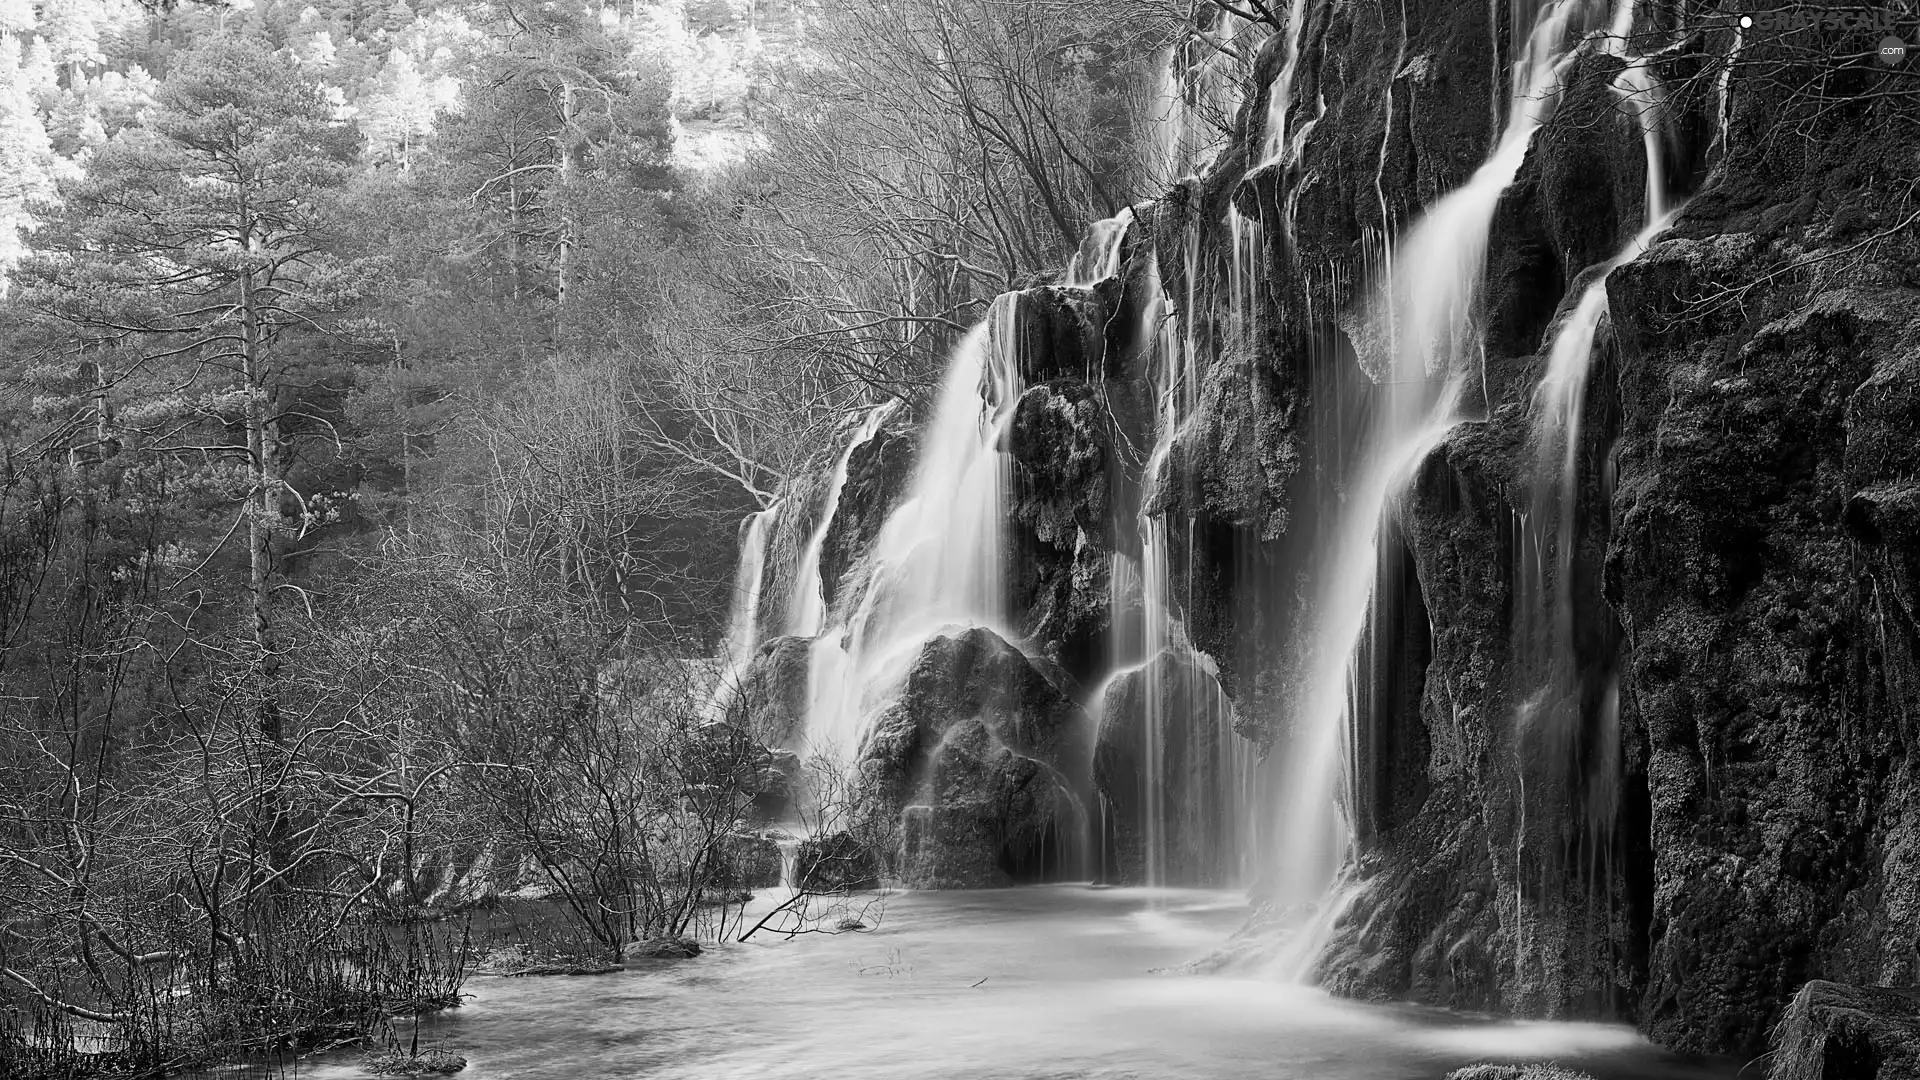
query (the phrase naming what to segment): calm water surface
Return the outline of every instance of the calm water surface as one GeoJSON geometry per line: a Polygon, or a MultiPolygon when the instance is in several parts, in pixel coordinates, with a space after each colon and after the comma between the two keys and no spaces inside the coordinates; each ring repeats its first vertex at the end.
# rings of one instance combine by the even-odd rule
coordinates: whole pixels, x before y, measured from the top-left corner
{"type": "MultiPolygon", "coordinates": [[[[1437,1080],[1449,1069],[1477,1061],[1559,1061],[1610,1080],[1731,1078],[1733,1065],[1687,1061],[1656,1050],[1625,1027],[1594,1024],[1487,1022],[1434,1010],[1343,1003],[1311,990],[1245,978],[1152,973],[1205,956],[1243,922],[1247,910],[1237,894],[1056,886],[1000,891],[896,894],[875,931],[722,946],[695,960],[593,978],[474,978],[465,1007],[429,1021],[422,1036],[469,1057],[462,1080],[590,1080],[645,1077],[666,1080],[1409,1080],[1437,1080]]],[[[297,1070],[304,1080],[344,1080],[361,1075],[351,1054],[308,1061],[297,1070]]]]}

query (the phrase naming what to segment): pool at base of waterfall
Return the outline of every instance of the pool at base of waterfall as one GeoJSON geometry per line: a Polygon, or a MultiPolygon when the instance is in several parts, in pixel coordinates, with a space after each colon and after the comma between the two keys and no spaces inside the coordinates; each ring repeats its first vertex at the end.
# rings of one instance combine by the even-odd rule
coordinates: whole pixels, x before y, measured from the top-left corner
{"type": "MultiPolygon", "coordinates": [[[[1665,1054],[1620,1024],[1494,1021],[1430,1009],[1345,1002],[1310,989],[1254,978],[1168,972],[1217,950],[1244,921],[1248,910],[1237,893],[1056,885],[992,891],[899,893],[885,898],[882,916],[870,931],[767,939],[712,947],[699,958],[590,978],[475,978],[465,1007],[427,1020],[420,1039],[467,1057],[463,1080],[628,1080],[639,1077],[714,1080],[1438,1080],[1453,1068],[1476,1062],[1554,1061],[1606,1080],[1733,1077],[1738,1063],[1700,1062],[1665,1054]]],[[[309,1058],[297,1068],[303,1080],[341,1080],[362,1075],[357,1051],[309,1058]]]]}

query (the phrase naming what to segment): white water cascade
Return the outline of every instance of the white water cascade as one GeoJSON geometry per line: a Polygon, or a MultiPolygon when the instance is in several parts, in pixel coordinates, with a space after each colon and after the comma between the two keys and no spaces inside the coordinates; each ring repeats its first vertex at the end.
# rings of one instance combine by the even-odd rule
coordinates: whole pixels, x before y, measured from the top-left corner
{"type": "Polygon", "coordinates": [[[736,671],[750,660],[759,643],[759,609],[765,571],[767,544],[780,509],[780,501],[776,500],[768,506],[744,519],[740,528],[740,557],[733,587],[726,633],[722,648],[722,660],[736,671]]]}
{"type": "Polygon", "coordinates": [[[787,607],[785,634],[814,638],[823,631],[827,615],[821,568],[823,548],[834,519],[853,456],[874,437],[880,427],[899,405],[897,401],[867,409],[845,447],[837,457],[823,500],[819,518],[803,550],[795,573],[791,597],[787,607]]]}
{"type": "Polygon", "coordinates": [[[1182,614],[1193,605],[1191,581],[1176,574],[1172,529],[1181,528],[1189,552],[1194,539],[1191,517],[1173,521],[1159,496],[1174,479],[1169,463],[1173,447],[1199,406],[1201,359],[1179,310],[1194,310],[1194,273],[1188,272],[1188,301],[1176,311],[1162,289],[1157,263],[1147,263],[1141,337],[1149,343],[1149,379],[1155,395],[1155,441],[1142,471],[1141,509],[1135,522],[1142,552],[1138,564],[1117,555],[1114,594],[1117,608],[1136,598],[1139,604],[1139,638],[1116,643],[1116,655],[1140,657],[1138,662],[1118,669],[1094,699],[1106,703],[1115,679],[1139,679],[1138,700],[1141,706],[1139,814],[1142,883],[1153,886],[1205,883],[1222,884],[1245,879],[1258,758],[1253,744],[1233,730],[1233,711],[1219,687],[1214,663],[1189,642],[1182,614]]]}
{"type": "Polygon", "coordinates": [[[1298,637],[1301,653],[1286,725],[1291,731],[1280,764],[1280,807],[1275,825],[1278,898],[1283,907],[1318,905],[1312,925],[1294,939],[1280,963],[1283,975],[1303,978],[1341,909],[1333,887],[1352,843],[1352,749],[1360,678],[1356,661],[1370,624],[1383,517],[1421,460],[1463,419],[1463,403],[1479,393],[1481,351],[1476,316],[1492,218],[1499,198],[1516,177],[1534,135],[1552,109],[1570,60],[1575,20],[1587,18],[1590,0],[1560,0],[1541,9],[1513,73],[1506,125],[1492,153],[1467,183],[1433,205],[1397,244],[1359,349],[1375,382],[1358,459],[1332,527],[1309,558],[1309,578],[1315,583],[1298,637]]]}
{"type": "Polygon", "coordinates": [[[1287,123],[1293,84],[1301,54],[1302,36],[1306,14],[1306,0],[1292,0],[1287,17],[1285,51],[1281,68],[1270,87],[1268,105],[1259,165],[1271,164],[1288,155],[1290,144],[1287,123]]]}
{"type": "Polygon", "coordinates": [[[1225,143],[1241,98],[1241,66],[1257,48],[1266,24],[1223,10],[1218,23],[1171,48],[1159,69],[1150,110],[1144,118],[1149,171],[1155,184],[1163,188],[1204,170],[1225,143]]]}
{"type": "Polygon", "coordinates": [[[881,528],[868,555],[868,565],[843,623],[830,626],[813,646],[804,745],[809,753],[847,764],[858,751],[868,713],[898,687],[925,640],[946,627],[984,625],[1008,636],[1003,526],[1011,464],[1004,445],[1020,392],[1015,296],[997,298],[984,319],[956,347],[907,492],[881,528]]]}

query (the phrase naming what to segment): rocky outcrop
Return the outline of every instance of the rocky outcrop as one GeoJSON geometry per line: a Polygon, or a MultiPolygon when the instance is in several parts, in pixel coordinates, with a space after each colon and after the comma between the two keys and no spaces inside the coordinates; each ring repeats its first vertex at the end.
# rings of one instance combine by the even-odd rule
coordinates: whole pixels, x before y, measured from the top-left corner
{"type": "Polygon", "coordinates": [[[854,449],[848,457],[847,475],[832,519],[823,540],[820,562],[821,586],[824,602],[831,608],[839,601],[842,581],[872,543],[909,484],[914,467],[918,438],[910,412],[898,408],[883,422],[872,438],[854,449]]]}
{"type": "Polygon", "coordinates": [[[771,639],[760,647],[749,664],[735,678],[737,684],[729,701],[729,719],[769,746],[792,747],[804,732],[809,688],[808,678],[812,639],[788,636],[771,639]]]}
{"type": "Polygon", "coordinates": [[[721,890],[748,890],[778,886],[782,883],[782,856],[775,836],[762,833],[747,833],[731,837],[727,849],[730,864],[727,870],[714,885],[721,890]]]}
{"type": "Polygon", "coordinates": [[[1249,803],[1237,765],[1250,761],[1233,729],[1234,711],[1215,679],[1191,651],[1169,649],[1139,667],[1115,675],[1104,690],[1094,754],[1094,780],[1099,797],[1100,880],[1112,883],[1229,886],[1240,880],[1243,824],[1238,818],[1249,803]]]}
{"type": "Polygon", "coordinates": [[[1817,980],[1807,984],[1795,996],[1776,1032],[1768,1080],[1892,1080],[1920,1075],[1920,993],[1869,987],[1858,987],[1817,980]]]}
{"type": "Polygon", "coordinates": [[[1911,869],[1920,863],[1920,780],[1910,763],[1920,652],[1915,586],[1920,374],[1915,247],[1861,243],[1898,220],[1837,188],[1788,229],[1751,218],[1774,194],[1709,189],[1688,213],[1678,238],[1616,274],[1613,291],[1622,358],[1616,530],[1608,552],[1608,585],[1629,641],[1624,703],[1648,741],[1656,895],[1644,1022],[1658,1039],[1687,1048],[1758,1046],[1793,988],[1812,975],[1874,985],[1920,981],[1920,900],[1911,869]]]}
{"type": "Polygon", "coordinates": [[[1085,676],[1099,662],[1102,639],[1109,626],[1110,504],[1108,486],[1110,436],[1098,395],[1088,382],[1064,382],[1030,387],[1018,403],[1009,436],[1009,452],[1017,466],[1019,482],[1009,516],[1018,527],[1019,554],[1015,563],[1024,570],[1014,585],[1016,606],[1027,612],[1024,635],[1046,655],[1085,676]]]}
{"type": "Polygon", "coordinates": [[[861,779],[870,795],[905,815],[897,876],[914,887],[984,887],[1078,875],[1086,823],[1091,726],[1062,673],[1046,661],[1028,657],[988,629],[974,628],[932,638],[922,649],[894,703],[876,718],[862,752],[861,779]]]}
{"type": "Polygon", "coordinates": [[[849,832],[837,832],[823,836],[809,838],[799,845],[795,859],[795,887],[807,891],[829,893],[871,890],[880,887],[882,870],[878,854],[861,838],[849,832]]]}

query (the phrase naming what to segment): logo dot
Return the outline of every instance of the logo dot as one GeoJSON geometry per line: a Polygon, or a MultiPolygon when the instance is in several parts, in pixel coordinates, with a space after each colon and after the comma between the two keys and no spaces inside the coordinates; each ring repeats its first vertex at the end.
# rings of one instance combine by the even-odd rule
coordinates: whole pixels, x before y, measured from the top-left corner
{"type": "Polygon", "coordinates": [[[1896,36],[1890,35],[1880,41],[1878,49],[1878,58],[1882,64],[1889,67],[1898,65],[1904,61],[1907,51],[1907,45],[1902,39],[1896,36]]]}
{"type": "Polygon", "coordinates": [[[1743,29],[1747,28],[1751,28],[1753,24],[1753,20],[1751,16],[1744,15],[1739,18],[1739,24],[1743,29]]]}

